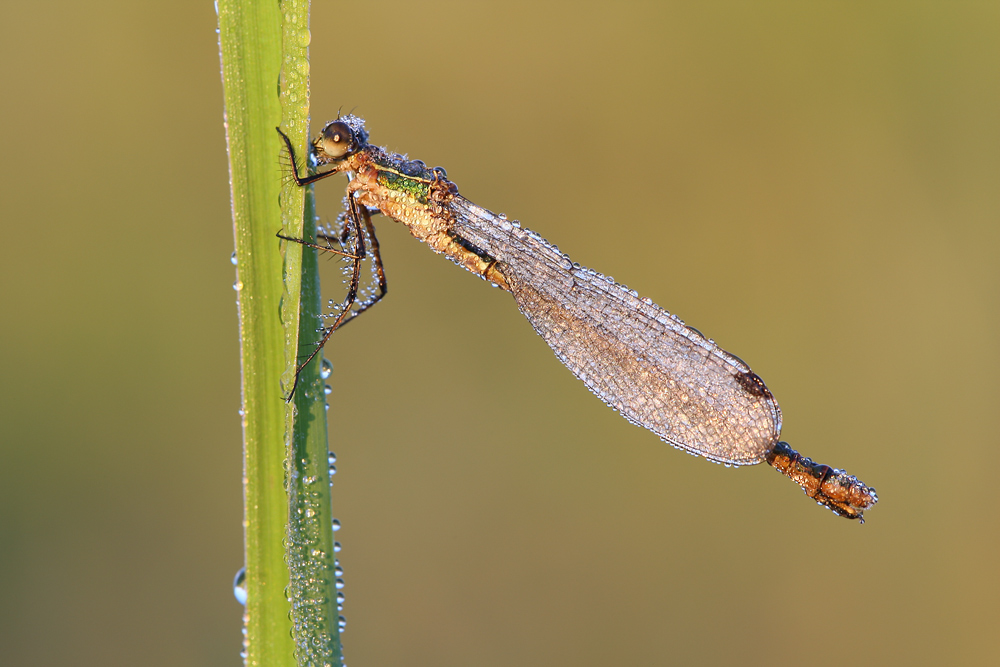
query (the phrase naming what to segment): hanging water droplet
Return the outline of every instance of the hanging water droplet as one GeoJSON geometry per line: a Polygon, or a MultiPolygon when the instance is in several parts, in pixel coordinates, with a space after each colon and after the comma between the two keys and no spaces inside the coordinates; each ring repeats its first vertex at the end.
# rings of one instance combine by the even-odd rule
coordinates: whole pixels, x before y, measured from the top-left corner
{"type": "Polygon", "coordinates": [[[246,572],[245,567],[241,567],[235,575],[233,583],[233,590],[235,598],[240,604],[245,606],[247,601],[246,572]]]}
{"type": "Polygon", "coordinates": [[[340,552],[342,548],[341,543],[340,545],[339,541],[335,541],[333,545],[333,548],[334,552],[340,552]]]}
{"type": "Polygon", "coordinates": [[[234,282],[233,287],[234,290],[239,291],[243,288],[243,282],[238,280],[234,282]]]}
{"type": "Polygon", "coordinates": [[[321,366],[320,377],[323,379],[327,379],[331,374],[333,370],[333,364],[327,358],[323,357],[321,361],[321,366]]]}
{"type": "Polygon", "coordinates": [[[344,588],[345,585],[343,579],[336,579],[335,584],[335,588],[339,590],[344,588]]]}
{"type": "Polygon", "coordinates": [[[335,566],[334,572],[336,577],[341,577],[345,574],[342,568],[339,564],[335,566]]]}
{"type": "Polygon", "coordinates": [[[345,601],[345,595],[340,591],[338,591],[336,595],[336,600],[338,604],[343,604],[345,601]]]}
{"type": "Polygon", "coordinates": [[[340,530],[341,528],[341,524],[339,520],[337,519],[333,519],[332,524],[332,530],[335,532],[340,530]]]}
{"type": "Polygon", "coordinates": [[[234,251],[231,256],[231,262],[234,266],[238,264],[237,253],[234,251]]]}
{"type": "Polygon", "coordinates": [[[345,617],[341,615],[338,619],[338,625],[340,629],[341,633],[342,632],[346,626],[346,621],[345,617]]]}
{"type": "Polygon", "coordinates": [[[331,385],[327,384],[324,387],[324,395],[328,395],[332,394],[333,390],[331,385]]]}

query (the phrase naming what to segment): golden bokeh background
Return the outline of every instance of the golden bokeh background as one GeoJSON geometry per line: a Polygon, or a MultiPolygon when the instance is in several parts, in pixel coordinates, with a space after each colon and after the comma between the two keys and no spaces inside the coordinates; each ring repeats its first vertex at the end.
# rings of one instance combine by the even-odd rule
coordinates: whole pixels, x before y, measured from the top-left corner
{"type": "MultiPolygon", "coordinates": [[[[577,260],[634,287],[746,360],[766,381],[784,408],[784,438],[809,457],[854,472],[882,497],[863,527],[817,507],[766,465],[734,471],[682,454],[605,408],[559,364],[505,295],[428,251],[392,221],[377,220],[391,289],[385,301],[332,342],[331,447],[339,457],[334,496],[346,573],[347,664],[375,666],[986,664],[994,659],[1000,597],[997,409],[1000,404],[1000,5],[985,2],[347,3],[323,0],[312,9],[313,127],[345,109],[366,116],[374,142],[445,167],[464,195],[539,232],[577,260]]],[[[0,9],[3,133],[0,392],[0,662],[12,665],[239,665],[241,611],[230,581],[243,560],[238,352],[229,192],[213,3],[98,2],[6,3],[0,9]]],[[[323,216],[337,215],[342,182],[319,185],[323,216]]]]}

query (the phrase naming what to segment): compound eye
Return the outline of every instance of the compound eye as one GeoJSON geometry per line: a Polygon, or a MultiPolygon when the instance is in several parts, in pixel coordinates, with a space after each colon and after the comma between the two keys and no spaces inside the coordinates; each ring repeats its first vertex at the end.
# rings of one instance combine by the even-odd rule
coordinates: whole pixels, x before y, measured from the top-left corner
{"type": "Polygon", "coordinates": [[[345,123],[341,121],[335,121],[324,128],[321,141],[321,147],[326,154],[333,158],[340,158],[355,149],[356,145],[354,134],[350,127],[345,123]]]}

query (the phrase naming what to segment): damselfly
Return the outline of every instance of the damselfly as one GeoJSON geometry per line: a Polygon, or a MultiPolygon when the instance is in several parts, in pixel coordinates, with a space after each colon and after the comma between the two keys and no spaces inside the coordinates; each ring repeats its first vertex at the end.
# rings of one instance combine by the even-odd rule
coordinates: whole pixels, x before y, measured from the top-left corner
{"type": "Polygon", "coordinates": [[[363,120],[351,115],[329,122],[311,145],[312,174],[300,177],[292,144],[279,130],[291,158],[294,180],[301,187],[341,172],[350,177],[346,192],[347,209],[341,241],[353,238],[353,250],[335,249],[332,236],[320,236],[327,246],[279,235],[288,240],[346,256],[352,264],[347,296],[311,354],[297,369],[297,373],[317,355],[332,333],[379,300],[387,290],[371,213],[378,212],[406,226],[413,236],[452,261],[513,295],[519,309],[560,360],[594,393],[632,423],[647,428],[672,446],[728,466],[752,465],[765,461],[800,485],[807,495],[840,516],[863,520],[863,513],[878,501],[875,491],[844,471],[811,462],[780,441],[781,411],[770,390],[748,365],[649,300],[597,272],[580,266],[538,235],[461,197],[445,172],[370,144],[363,120]],[[358,301],[362,261],[370,252],[377,284],[375,294],[358,301]]]}

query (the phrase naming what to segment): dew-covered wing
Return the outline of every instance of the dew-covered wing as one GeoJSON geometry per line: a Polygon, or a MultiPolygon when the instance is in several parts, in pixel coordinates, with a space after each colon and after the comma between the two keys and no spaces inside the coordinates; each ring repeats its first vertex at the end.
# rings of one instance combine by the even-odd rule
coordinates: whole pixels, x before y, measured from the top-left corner
{"type": "Polygon", "coordinates": [[[777,442],[781,424],[780,408],[768,389],[743,361],[725,351],[658,306],[600,274],[577,265],[536,234],[457,196],[452,203],[457,218],[451,231],[460,238],[498,260],[522,313],[565,365],[596,394],[630,421],[651,430],[670,444],[719,462],[741,465],[760,463],[777,442]]]}

